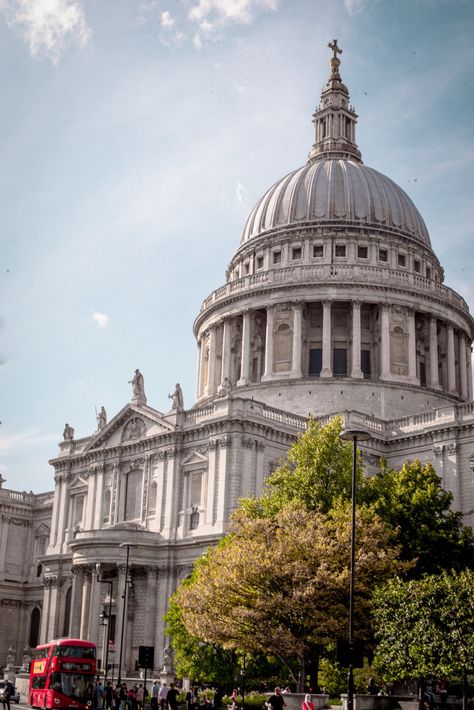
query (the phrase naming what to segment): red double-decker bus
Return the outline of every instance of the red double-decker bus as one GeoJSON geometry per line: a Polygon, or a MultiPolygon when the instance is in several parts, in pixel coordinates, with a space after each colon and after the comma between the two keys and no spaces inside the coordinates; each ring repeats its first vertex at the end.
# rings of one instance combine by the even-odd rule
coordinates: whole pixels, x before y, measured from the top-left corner
{"type": "Polygon", "coordinates": [[[37,647],[34,652],[30,668],[29,703],[33,708],[55,708],[59,709],[72,708],[79,710],[88,710],[92,705],[96,667],[96,647],[94,643],[78,639],[66,638],[52,641],[37,647]]]}

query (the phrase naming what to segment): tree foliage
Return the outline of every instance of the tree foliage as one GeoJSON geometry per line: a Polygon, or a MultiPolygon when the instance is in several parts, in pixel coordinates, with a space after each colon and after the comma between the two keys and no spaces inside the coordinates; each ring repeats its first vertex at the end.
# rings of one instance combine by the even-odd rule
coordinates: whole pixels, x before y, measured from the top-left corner
{"type": "Polygon", "coordinates": [[[426,576],[418,580],[404,581],[397,577],[383,587],[377,589],[374,595],[373,609],[375,632],[378,644],[373,664],[381,669],[388,680],[410,677],[460,677],[465,671],[474,669],[474,573],[468,569],[458,573],[449,573],[445,571],[438,575],[426,576]]]}
{"type": "Polygon", "coordinates": [[[402,546],[401,559],[416,561],[409,574],[415,579],[425,573],[434,574],[449,569],[474,568],[474,539],[472,530],[463,524],[461,513],[451,510],[452,494],[443,489],[441,480],[430,463],[421,464],[419,460],[404,463],[399,471],[392,470],[382,465],[379,472],[365,482],[361,494],[365,502],[370,503],[375,513],[381,517],[395,532],[397,541],[402,546]]]}
{"type": "MultiPolygon", "coordinates": [[[[241,505],[248,515],[274,516],[284,507],[291,503],[312,511],[327,513],[339,500],[350,500],[352,487],[352,444],[339,438],[344,424],[341,417],[334,417],[325,425],[310,417],[306,431],[300,435],[287,454],[287,458],[266,480],[266,484],[261,497],[242,500],[241,505]]],[[[362,468],[359,461],[357,474],[359,485],[362,480],[362,468]]]]}
{"type": "MultiPolygon", "coordinates": [[[[349,583],[350,527],[350,506],[341,504],[325,515],[290,505],[284,507],[276,517],[249,517],[242,509],[234,516],[231,532],[219,545],[196,563],[194,581],[177,589],[176,596],[188,632],[207,641],[250,652],[261,652],[279,657],[291,668],[296,664],[299,671],[304,671],[307,657],[316,644],[323,646],[335,638],[346,634],[349,583]]],[[[356,557],[357,572],[356,585],[357,603],[354,623],[361,638],[368,636],[369,600],[373,586],[395,573],[398,549],[390,544],[386,529],[379,519],[365,509],[358,513],[356,557]]]]}

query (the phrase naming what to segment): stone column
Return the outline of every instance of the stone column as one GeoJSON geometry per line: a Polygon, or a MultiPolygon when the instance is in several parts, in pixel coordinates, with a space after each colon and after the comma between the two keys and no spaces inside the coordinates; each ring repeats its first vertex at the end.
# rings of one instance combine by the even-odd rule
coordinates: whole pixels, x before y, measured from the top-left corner
{"type": "Polygon", "coordinates": [[[473,401],[473,388],[472,365],[472,351],[469,342],[466,342],[467,377],[468,385],[468,395],[469,401],[473,401]]]}
{"type": "Polygon", "coordinates": [[[73,577],[71,599],[71,612],[69,628],[70,637],[80,638],[81,618],[82,607],[83,585],[85,568],[74,564],[72,568],[73,573],[73,577]]]}
{"type": "Polygon", "coordinates": [[[250,369],[250,311],[246,310],[243,314],[242,341],[241,362],[241,375],[237,385],[239,386],[248,384],[249,381],[250,369]]]}
{"type": "Polygon", "coordinates": [[[301,362],[302,358],[302,318],[303,304],[298,302],[293,305],[293,335],[292,358],[292,367],[291,378],[301,378],[302,376],[301,362]]]}
{"type": "Polygon", "coordinates": [[[437,328],[437,319],[433,315],[430,319],[430,384],[432,388],[440,389],[439,376],[438,347],[437,328]]]}
{"type": "Polygon", "coordinates": [[[455,361],[454,338],[453,324],[447,323],[447,347],[448,391],[452,393],[456,390],[456,382],[455,361]]]}
{"type": "Polygon", "coordinates": [[[223,383],[227,377],[230,383],[230,367],[231,345],[231,328],[232,324],[230,318],[226,317],[223,321],[223,330],[222,353],[221,383],[223,383]]]}
{"type": "Polygon", "coordinates": [[[460,395],[462,399],[466,400],[468,396],[467,376],[466,355],[465,336],[461,331],[459,334],[459,359],[460,391],[460,395]]]}
{"type": "Polygon", "coordinates": [[[208,376],[207,394],[211,395],[215,393],[216,385],[215,387],[216,371],[216,328],[215,324],[210,326],[209,349],[208,376]]]}
{"type": "Polygon", "coordinates": [[[332,340],[331,317],[331,301],[326,299],[323,303],[323,322],[322,345],[322,369],[320,375],[321,378],[327,378],[332,377],[332,364],[331,360],[332,356],[332,340]]]}
{"type": "Polygon", "coordinates": [[[101,590],[101,584],[97,581],[96,576],[91,569],[91,582],[90,603],[87,639],[98,645],[99,637],[100,610],[101,590]]]}
{"type": "Polygon", "coordinates": [[[363,379],[363,374],[361,368],[361,302],[356,300],[352,302],[352,361],[351,378],[363,379]]]}
{"type": "Polygon", "coordinates": [[[144,645],[150,646],[154,646],[156,615],[157,586],[158,582],[158,567],[146,567],[147,577],[146,606],[145,623],[144,645]]]}
{"type": "MultiPolygon", "coordinates": [[[[117,598],[116,619],[115,638],[116,652],[115,659],[118,664],[120,657],[120,647],[122,635],[122,628],[124,612],[126,575],[126,564],[120,564],[117,566],[118,574],[117,598]]],[[[123,678],[124,672],[125,653],[123,650],[122,655],[122,664],[121,673],[123,678]]],[[[126,647],[126,636],[124,631],[124,650],[126,647]]]]}
{"type": "Polygon", "coordinates": [[[199,399],[201,395],[201,368],[202,348],[201,339],[198,335],[197,343],[198,353],[197,352],[196,383],[196,399],[199,399]]]}
{"type": "Polygon", "coordinates": [[[267,306],[266,313],[266,328],[265,351],[265,371],[262,377],[262,381],[269,381],[273,379],[273,338],[274,316],[274,306],[267,306]]]}
{"type": "Polygon", "coordinates": [[[389,379],[391,374],[390,369],[390,307],[386,304],[382,304],[381,309],[381,377],[389,379]]]}
{"type": "Polygon", "coordinates": [[[416,361],[416,340],[415,317],[415,312],[413,308],[408,308],[408,374],[409,380],[413,383],[419,383],[419,379],[417,378],[416,361]]]}
{"type": "Polygon", "coordinates": [[[92,569],[87,567],[83,579],[83,584],[82,605],[80,627],[80,639],[87,639],[89,630],[90,605],[92,578],[92,569]]]}

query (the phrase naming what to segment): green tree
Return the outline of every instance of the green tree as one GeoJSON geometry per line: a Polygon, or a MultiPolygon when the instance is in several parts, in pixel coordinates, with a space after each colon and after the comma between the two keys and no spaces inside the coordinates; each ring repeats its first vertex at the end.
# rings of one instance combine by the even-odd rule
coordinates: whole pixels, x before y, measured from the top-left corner
{"type": "MultiPolygon", "coordinates": [[[[166,625],[166,632],[172,639],[177,676],[186,677],[198,682],[228,685],[232,684],[239,671],[238,658],[233,650],[224,649],[221,645],[206,643],[201,639],[190,634],[183,623],[182,610],[175,597],[171,596],[168,610],[164,618],[166,625]]],[[[184,587],[192,583],[192,577],[180,583],[184,587]]]]}
{"type": "MultiPolygon", "coordinates": [[[[287,457],[280,465],[266,480],[266,485],[260,498],[249,498],[241,501],[241,506],[249,516],[274,516],[285,506],[290,503],[301,506],[310,511],[316,511],[327,513],[338,500],[350,500],[352,479],[352,444],[339,438],[344,424],[341,417],[334,417],[325,425],[310,417],[307,430],[299,436],[288,452],[287,457]]],[[[363,470],[360,463],[357,474],[359,486],[363,479],[363,470]]]]}
{"type": "MultiPolygon", "coordinates": [[[[230,534],[213,550],[197,562],[193,581],[179,587],[175,596],[188,632],[210,643],[217,643],[226,648],[277,656],[291,670],[298,685],[302,689],[307,660],[316,645],[325,645],[336,637],[346,635],[349,581],[350,529],[350,505],[341,503],[325,515],[290,505],[285,506],[276,517],[250,517],[242,510],[235,513],[230,534]]],[[[361,639],[370,635],[369,606],[371,591],[375,584],[396,573],[398,549],[389,543],[387,530],[381,521],[365,508],[358,512],[356,559],[357,567],[355,625],[361,639]]]]}
{"type": "Polygon", "coordinates": [[[372,506],[373,510],[392,528],[401,547],[401,559],[414,560],[415,564],[408,574],[413,578],[417,578],[424,574],[435,574],[447,569],[459,570],[474,567],[474,538],[472,530],[462,523],[462,514],[451,510],[452,494],[443,489],[441,480],[430,463],[421,464],[419,460],[405,462],[399,471],[389,469],[382,463],[380,470],[376,475],[367,480],[361,490],[361,498],[372,506]]]}
{"type": "Polygon", "coordinates": [[[458,678],[474,668],[474,573],[468,569],[458,573],[443,572],[439,575],[426,576],[418,580],[404,581],[397,577],[375,591],[373,602],[373,611],[375,634],[378,643],[373,665],[378,667],[388,681],[410,677],[437,677],[458,678]]]}

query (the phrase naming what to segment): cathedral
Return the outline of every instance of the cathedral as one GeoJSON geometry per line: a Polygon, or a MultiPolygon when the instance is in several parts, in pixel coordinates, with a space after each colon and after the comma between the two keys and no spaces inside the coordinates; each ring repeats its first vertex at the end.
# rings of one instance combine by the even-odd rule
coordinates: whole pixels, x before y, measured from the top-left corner
{"type": "Polygon", "coordinates": [[[348,425],[366,429],[372,437],[362,445],[366,473],[373,472],[381,455],[395,468],[408,458],[432,462],[467,525],[474,525],[474,412],[471,358],[474,323],[464,298],[443,283],[443,268],[433,250],[424,220],[407,194],[389,178],[364,164],[356,140],[357,116],[340,73],[340,50],[336,40],[330,43],[330,71],[313,116],[314,138],[306,163],[273,184],[251,210],[226,273],[226,281],[207,296],[193,324],[197,348],[197,389],[195,406],[186,410],[177,384],[169,412],[159,412],[147,401],[145,376],[137,369],[130,382],[131,400],[109,419],[102,409],[95,432],[78,439],[68,424],[53,460],[55,492],[33,495],[0,488],[1,525],[0,560],[0,659],[6,658],[9,646],[16,649],[18,664],[25,648],[59,636],[81,637],[96,642],[101,664],[121,664],[122,677],[135,671],[139,645],[154,646],[154,674],[174,670],[163,618],[171,592],[190,571],[194,560],[224,535],[229,517],[242,496],[260,493],[265,478],[306,426],[308,414],[323,419],[341,413],[348,425]]]}

